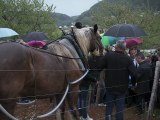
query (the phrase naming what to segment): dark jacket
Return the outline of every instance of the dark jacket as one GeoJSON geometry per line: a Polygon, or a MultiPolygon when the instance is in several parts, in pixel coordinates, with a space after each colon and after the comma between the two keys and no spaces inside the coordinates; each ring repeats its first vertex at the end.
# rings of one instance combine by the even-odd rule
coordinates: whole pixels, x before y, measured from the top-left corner
{"type": "Polygon", "coordinates": [[[105,69],[105,80],[106,90],[112,94],[119,95],[125,94],[128,88],[129,80],[129,75],[133,76],[134,75],[136,74],[136,69],[133,63],[131,58],[129,56],[122,52],[114,51],[116,52],[111,52],[107,53],[104,57],[102,57],[99,63],[99,64],[98,68],[105,69]]]}
{"type": "Polygon", "coordinates": [[[88,60],[89,70],[90,68],[89,72],[81,83],[80,86],[85,86],[83,85],[90,84],[92,82],[97,82],[99,80],[100,70],[97,70],[97,67],[96,69],[99,59],[102,57],[98,56],[90,56],[89,55],[88,60]]]}
{"type": "Polygon", "coordinates": [[[150,82],[152,79],[152,70],[151,65],[146,61],[142,61],[144,62],[140,63],[138,68],[137,69],[137,76],[138,76],[137,80],[137,84],[136,91],[138,94],[147,93],[151,91],[150,86],[150,82]]]}

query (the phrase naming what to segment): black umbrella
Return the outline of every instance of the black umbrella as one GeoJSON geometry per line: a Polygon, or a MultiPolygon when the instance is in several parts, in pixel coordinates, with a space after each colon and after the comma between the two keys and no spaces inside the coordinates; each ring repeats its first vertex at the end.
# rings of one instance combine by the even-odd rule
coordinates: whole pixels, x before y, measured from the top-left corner
{"type": "Polygon", "coordinates": [[[48,40],[48,38],[45,33],[41,32],[30,32],[25,36],[24,36],[23,40],[26,41],[38,40],[36,41],[44,40],[48,40]]]}
{"type": "Polygon", "coordinates": [[[136,25],[130,24],[119,24],[115,25],[108,29],[109,30],[105,32],[104,35],[106,36],[121,37],[137,37],[146,36],[147,35],[144,30],[136,25]]]}

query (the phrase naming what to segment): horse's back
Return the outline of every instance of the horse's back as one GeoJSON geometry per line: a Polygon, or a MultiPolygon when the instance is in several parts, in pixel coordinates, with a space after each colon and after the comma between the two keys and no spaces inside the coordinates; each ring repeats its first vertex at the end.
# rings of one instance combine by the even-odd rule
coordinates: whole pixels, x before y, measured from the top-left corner
{"type": "MultiPolygon", "coordinates": [[[[28,57],[26,53],[25,47],[24,46],[20,44],[15,42],[16,43],[12,42],[5,42],[7,43],[0,44],[0,55],[1,59],[0,60],[0,64],[3,66],[5,63],[5,67],[7,64],[9,68],[10,66],[10,69],[14,67],[13,66],[9,64],[15,63],[13,64],[17,67],[15,68],[21,67],[17,64],[23,64],[21,63],[26,62],[27,59],[26,58],[28,57]]],[[[6,69],[8,68],[4,68],[6,69]]]]}

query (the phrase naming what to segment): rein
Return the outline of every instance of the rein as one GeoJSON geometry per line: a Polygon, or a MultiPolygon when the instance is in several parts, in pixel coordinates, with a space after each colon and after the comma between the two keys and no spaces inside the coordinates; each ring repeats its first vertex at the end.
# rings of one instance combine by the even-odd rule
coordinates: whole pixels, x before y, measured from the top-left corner
{"type": "MultiPolygon", "coordinates": [[[[46,50],[33,47],[21,44],[21,43],[14,41],[2,41],[4,42],[0,42],[0,44],[8,43],[12,42],[13,43],[17,43],[29,48],[42,52],[52,55],[64,58],[71,59],[80,59],[82,58],[78,58],[74,57],[73,58],[60,55],[56,54],[53,53],[46,50]]],[[[53,41],[52,40],[52,42],[53,42],[53,41]]]]}

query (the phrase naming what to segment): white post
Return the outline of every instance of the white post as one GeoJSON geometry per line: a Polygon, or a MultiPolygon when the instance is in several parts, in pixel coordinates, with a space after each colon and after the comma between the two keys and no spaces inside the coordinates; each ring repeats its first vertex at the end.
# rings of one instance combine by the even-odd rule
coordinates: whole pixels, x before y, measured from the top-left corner
{"type": "Polygon", "coordinates": [[[147,120],[150,120],[153,113],[154,105],[154,104],[156,97],[157,90],[159,77],[160,71],[160,61],[157,61],[156,64],[155,72],[153,86],[152,87],[152,91],[149,104],[148,112],[147,116],[147,120]]]}

